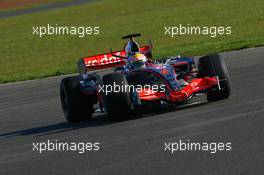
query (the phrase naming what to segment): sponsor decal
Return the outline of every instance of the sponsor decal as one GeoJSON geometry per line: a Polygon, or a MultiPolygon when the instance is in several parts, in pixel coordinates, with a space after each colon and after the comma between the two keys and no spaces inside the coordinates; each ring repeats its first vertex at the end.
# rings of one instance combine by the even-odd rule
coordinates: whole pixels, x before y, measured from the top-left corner
{"type": "MultiPolygon", "coordinates": [[[[112,56],[112,54],[110,53],[106,54],[105,54],[93,56],[84,58],[85,65],[88,66],[98,66],[110,64],[115,63],[123,62],[125,60],[122,58],[112,56]]],[[[114,55],[124,56],[126,55],[125,51],[122,51],[118,52],[113,52],[114,55]]]]}
{"type": "MultiPolygon", "coordinates": [[[[122,56],[125,57],[126,55],[126,53],[123,49],[122,51],[118,51],[111,53],[103,54],[92,56],[86,57],[83,59],[86,66],[86,67],[93,66],[99,66],[106,65],[110,64],[117,63],[125,62],[125,59],[113,56],[114,55],[122,56]]],[[[145,51],[149,49],[149,46],[144,46],[140,48],[140,51],[145,51]]]]}

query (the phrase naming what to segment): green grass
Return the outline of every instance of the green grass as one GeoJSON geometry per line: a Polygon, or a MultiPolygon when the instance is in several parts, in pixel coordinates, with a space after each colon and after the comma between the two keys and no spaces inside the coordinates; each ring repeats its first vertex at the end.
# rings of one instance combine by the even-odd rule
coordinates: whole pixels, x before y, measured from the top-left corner
{"type": "Polygon", "coordinates": [[[263,20],[264,12],[262,7],[264,7],[264,0],[258,0],[247,1],[241,0],[223,0],[219,1],[203,0],[166,0],[162,1],[158,0],[134,0],[133,3],[128,0],[119,1],[117,0],[100,0],[89,4],[27,15],[9,18],[1,19],[0,26],[0,83],[11,82],[76,72],[76,63],[80,57],[108,51],[110,47],[114,49],[121,49],[125,42],[119,38],[124,35],[130,33],[139,32],[143,34],[139,41],[141,43],[145,43],[148,39],[152,39],[154,46],[154,57],[160,57],[179,54],[190,55],[200,55],[215,52],[225,51],[264,45],[264,36],[263,32],[264,24],[263,20]],[[32,26],[45,26],[49,23],[54,25],[56,24],[64,26],[100,26],[101,30],[100,35],[89,36],[82,38],[75,36],[45,36],[41,38],[32,34],[32,26]],[[213,38],[209,36],[194,35],[180,36],[172,38],[165,34],[164,26],[178,26],[179,24],[195,26],[232,26],[232,34],[213,38]]]}
{"type": "Polygon", "coordinates": [[[71,1],[72,0],[45,0],[45,1],[37,3],[23,5],[15,7],[11,7],[0,9],[1,14],[3,12],[11,12],[19,10],[23,10],[39,7],[45,5],[47,5],[57,3],[63,3],[71,1]]]}

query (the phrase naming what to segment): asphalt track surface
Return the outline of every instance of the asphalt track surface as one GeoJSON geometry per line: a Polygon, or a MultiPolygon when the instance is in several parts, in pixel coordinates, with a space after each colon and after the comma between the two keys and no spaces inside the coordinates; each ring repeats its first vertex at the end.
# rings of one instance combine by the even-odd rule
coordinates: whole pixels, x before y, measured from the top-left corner
{"type": "Polygon", "coordinates": [[[12,11],[0,12],[0,18],[5,18],[10,17],[23,15],[28,14],[40,12],[45,11],[61,8],[77,5],[81,5],[92,1],[94,0],[73,0],[68,2],[62,3],[58,2],[58,3],[45,4],[37,7],[27,9],[23,9],[12,11]]]}
{"type": "Polygon", "coordinates": [[[232,94],[229,99],[217,102],[207,103],[202,97],[202,103],[195,103],[188,106],[139,117],[135,119],[117,123],[110,122],[105,115],[98,115],[90,121],[74,124],[69,124],[65,121],[61,110],[59,98],[59,83],[62,77],[58,77],[26,82],[6,85],[0,85],[0,174],[112,174],[201,174],[233,174],[246,175],[250,174],[259,175],[264,173],[264,119],[263,115],[264,111],[264,76],[264,48],[257,48],[230,52],[222,54],[227,63],[232,82],[232,94]],[[45,142],[56,139],[63,142],[100,142],[100,150],[81,154],[74,152],[64,152],[48,151],[41,154],[33,150],[32,142],[45,142]],[[188,141],[193,142],[232,142],[232,151],[223,151],[212,154],[208,152],[195,151],[176,152],[172,154],[164,150],[164,142],[179,142],[179,140],[188,141]]]}

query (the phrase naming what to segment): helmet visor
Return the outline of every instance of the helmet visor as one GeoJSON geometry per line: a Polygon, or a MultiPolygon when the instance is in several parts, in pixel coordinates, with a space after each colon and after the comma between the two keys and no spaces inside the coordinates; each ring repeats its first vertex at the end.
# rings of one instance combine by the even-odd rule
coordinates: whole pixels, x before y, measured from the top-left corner
{"type": "Polygon", "coordinates": [[[132,68],[135,70],[139,70],[140,69],[145,68],[145,62],[143,61],[137,61],[132,64],[132,68]]]}

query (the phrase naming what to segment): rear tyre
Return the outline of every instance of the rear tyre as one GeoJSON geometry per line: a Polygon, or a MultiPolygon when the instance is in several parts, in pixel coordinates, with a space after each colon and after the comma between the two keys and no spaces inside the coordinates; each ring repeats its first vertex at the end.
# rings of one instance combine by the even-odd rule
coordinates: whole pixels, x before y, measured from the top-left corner
{"type": "Polygon", "coordinates": [[[107,114],[110,120],[117,121],[128,119],[131,114],[131,102],[129,89],[126,77],[123,74],[119,73],[112,73],[104,76],[103,77],[103,83],[105,88],[104,97],[104,105],[106,109],[107,114]],[[114,91],[114,83],[116,87],[123,87],[123,90],[118,91],[114,91]],[[112,88],[111,91],[106,93],[107,87],[112,88]]]}
{"type": "Polygon", "coordinates": [[[201,76],[205,77],[206,76],[212,77],[213,76],[217,76],[219,80],[220,88],[219,90],[219,87],[212,88],[207,94],[207,100],[210,101],[215,101],[225,99],[229,97],[231,92],[230,81],[229,74],[225,63],[223,58],[219,57],[221,56],[217,54],[212,54],[200,58],[199,61],[199,69],[201,76]]]}
{"type": "Polygon", "coordinates": [[[74,122],[82,120],[91,118],[94,111],[93,107],[93,103],[90,101],[95,97],[88,95],[82,94],[80,91],[79,81],[79,77],[77,76],[73,76],[75,77],[70,77],[64,78],[61,82],[60,89],[60,93],[61,103],[65,118],[70,122],[74,122]]]}

